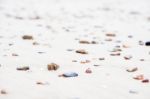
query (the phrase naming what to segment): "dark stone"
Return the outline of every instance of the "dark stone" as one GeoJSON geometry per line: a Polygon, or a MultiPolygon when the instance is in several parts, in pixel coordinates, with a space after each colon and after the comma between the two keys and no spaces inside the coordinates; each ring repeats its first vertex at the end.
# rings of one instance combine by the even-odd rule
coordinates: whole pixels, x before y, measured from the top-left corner
{"type": "Polygon", "coordinates": [[[145,43],[146,46],[150,46],[150,41],[149,41],[145,43]]]}

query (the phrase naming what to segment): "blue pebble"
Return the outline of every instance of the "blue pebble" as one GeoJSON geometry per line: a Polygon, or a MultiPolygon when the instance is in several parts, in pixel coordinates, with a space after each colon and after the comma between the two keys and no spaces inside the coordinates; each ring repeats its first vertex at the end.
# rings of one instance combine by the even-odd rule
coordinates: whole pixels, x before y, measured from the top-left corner
{"type": "Polygon", "coordinates": [[[78,76],[78,74],[74,72],[67,72],[69,73],[64,73],[63,76],[66,77],[74,77],[78,76]]]}

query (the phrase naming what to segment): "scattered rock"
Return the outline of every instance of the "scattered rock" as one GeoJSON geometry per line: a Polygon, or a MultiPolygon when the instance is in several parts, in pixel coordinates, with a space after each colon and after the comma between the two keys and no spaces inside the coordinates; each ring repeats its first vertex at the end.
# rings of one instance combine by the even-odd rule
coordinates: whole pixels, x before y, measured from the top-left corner
{"type": "Polygon", "coordinates": [[[0,94],[7,94],[7,93],[3,88],[0,92],[2,93],[0,94]]]}
{"type": "Polygon", "coordinates": [[[112,39],[110,38],[106,38],[105,41],[112,41],[112,39]]]}
{"type": "Polygon", "coordinates": [[[88,69],[86,69],[85,73],[89,74],[93,72],[92,71],[89,67],[88,69]]]}
{"type": "Polygon", "coordinates": [[[21,37],[25,40],[33,40],[33,37],[29,35],[25,35],[21,37]]]}
{"type": "Polygon", "coordinates": [[[72,62],[77,62],[77,60],[72,60],[72,62]]]}
{"type": "Polygon", "coordinates": [[[51,70],[57,70],[59,67],[60,66],[54,63],[52,63],[47,65],[47,69],[50,71],[51,70]]]}
{"type": "Polygon", "coordinates": [[[75,72],[67,72],[69,73],[64,73],[61,75],[58,76],[60,77],[77,77],[79,75],[75,72]]]}
{"type": "Polygon", "coordinates": [[[129,93],[134,94],[138,94],[138,92],[134,90],[129,90],[129,93]]]}
{"type": "Polygon", "coordinates": [[[98,44],[98,42],[94,41],[88,42],[90,41],[82,40],[78,42],[81,44],[98,44]]]}
{"type": "Polygon", "coordinates": [[[149,79],[145,79],[141,81],[143,82],[141,83],[149,83],[149,79]]]}
{"type": "Polygon", "coordinates": [[[129,60],[133,57],[130,55],[126,55],[128,56],[124,56],[125,61],[126,60],[129,60]]]}
{"type": "Polygon", "coordinates": [[[111,50],[111,52],[121,52],[123,50],[119,48],[113,48],[115,49],[111,50]]]}
{"type": "Polygon", "coordinates": [[[143,80],[144,79],[144,75],[140,74],[141,75],[138,75],[132,78],[138,80],[143,80]]]}
{"type": "Polygon", "coordinates": [[[122,54],[120,53],[112,53],[109,55],[114,56],[120,56],[122,54]]]}
{"type": "Polygon", "coordinates": [[[17,70],[26,71],[30,69],[28,66],[24,66],[22,67],[18,67],[17,70]]]}
{"type": "Polygon", "coordinates": [[[144,42],[143,41],[139,41],[139,45],[144,45],[144,42]]]}
{"type": "Polygon", "coordinates": [[[24,18],[20,16],[15,16],[14,18],[19,20],[23,20],[24,18]]]}
{"type": "Polygon", "coordinates": [[[85,40],[81,40],[80,42],[79,40],[79,43],[84,44],[90,44],[90,42],[85,40]]]}
{"type": "Polygon", "coordinates": [[[133,68],[125,70],[128,72],[134,72],[138,70],[138,68],[136,67],[133,68]]]}
{"type": "Polygon", "coordinates": [[[36,84],[39,85],[48,85],[50,83],[46,82],[37,81],[36,84]]]}
{"type": "Polygon", "coordinates": [[[122,47],[125,48],[130,48],[130,46],[126,44],[123,44],[122,47]]]}
{"type": "Polygon", "coordinates": [[[97,64],[92,65],[96,67],[99,66],[101,66],[97,64]]]}
{"type": "Polygon", "coordinates": [[[75,49],[67,49],[67,51],[73,51],[75,49]]]}
{"type": "Polygon", "coordinates": [[[41,45],[37,42],[34,42],[31,44],[36,45],[41,45]]]}
{"type": "Polygon", "coordinates": [[[103,57],[99,58],[99,60],[106,60],[104,59],[106,58],[103,57]]]}
{"type": "Polygon", "coordinates": [[[140,59],[140,61],[145,61],[145,59],[140,59]]]}
{"type": "Polygon", "coordinates": [[[91,41],[91,44],[97,44],[99,43],[95,41],[91,41]]]}
{"type": "Polygon", "coordinates": [[[128,38],[133,38],[133,36],[132,35],[128,35],[128,38]]]}
{"type": "Polygon", "coordinates": [[[106,36],[113,37],[115,37],[117,35],[113,33],[106,33],[106,36]]]}
{"type": "Polygon", "coordinates": [[[47,52],[43,52],[40,51],[36,53],[43,54],[47,52]]]}
{"type": "Polygon", "coordinates": [[[90,63],[90,60],[86,60],[84,61],[79,62],[82,64],[89,63],[90,63]]]}
{"type": "Polygon", "coordinates": [[[149,41],[145,43],[146,46],[150,46],[150,41],[149,41]]]}
{"type": "Polygon", "coordinates": [[[29,17],[30,20],[38,20],[42,18],[39,16],[35,16],[33,17],[29,17]]]}
{"type": "Polygon", "coordinates": [[[84,54],[88,54],[88,52],[83,49],[78,49],[80,50],[76,50],[76,53],[84,54]]]}
{"type": "Polygon", "coordinates": [[[18,54],[14,53],[12,53],[12,56],[20,56],[18,54]]]}

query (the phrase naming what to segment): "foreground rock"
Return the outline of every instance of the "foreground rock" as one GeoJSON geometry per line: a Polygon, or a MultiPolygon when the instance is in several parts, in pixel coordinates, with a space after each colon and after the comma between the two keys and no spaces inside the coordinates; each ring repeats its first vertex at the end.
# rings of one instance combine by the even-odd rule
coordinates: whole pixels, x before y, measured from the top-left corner
{"type": "Polygon", "coordinates": [[[51,63],[47,65],[47,69],[50,71],[53,70],[57,70],[59,67],[60,66],[54,63],[51,63]]]}

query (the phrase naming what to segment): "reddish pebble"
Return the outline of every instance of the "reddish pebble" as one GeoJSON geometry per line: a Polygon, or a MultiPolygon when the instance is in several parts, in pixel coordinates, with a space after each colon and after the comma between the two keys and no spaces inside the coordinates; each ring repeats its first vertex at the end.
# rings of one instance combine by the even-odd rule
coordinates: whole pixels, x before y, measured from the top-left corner
{"type": "Polygon", "coordinates": [[[88,69],[86,69],[85,73],[92,73],[92,71],[89,67],[88,69]]]}
{"type": "Polygon", "coordinates": [[[144,83],[149,83],[149,79],[145,79],[141,81],[144,83]]]}

